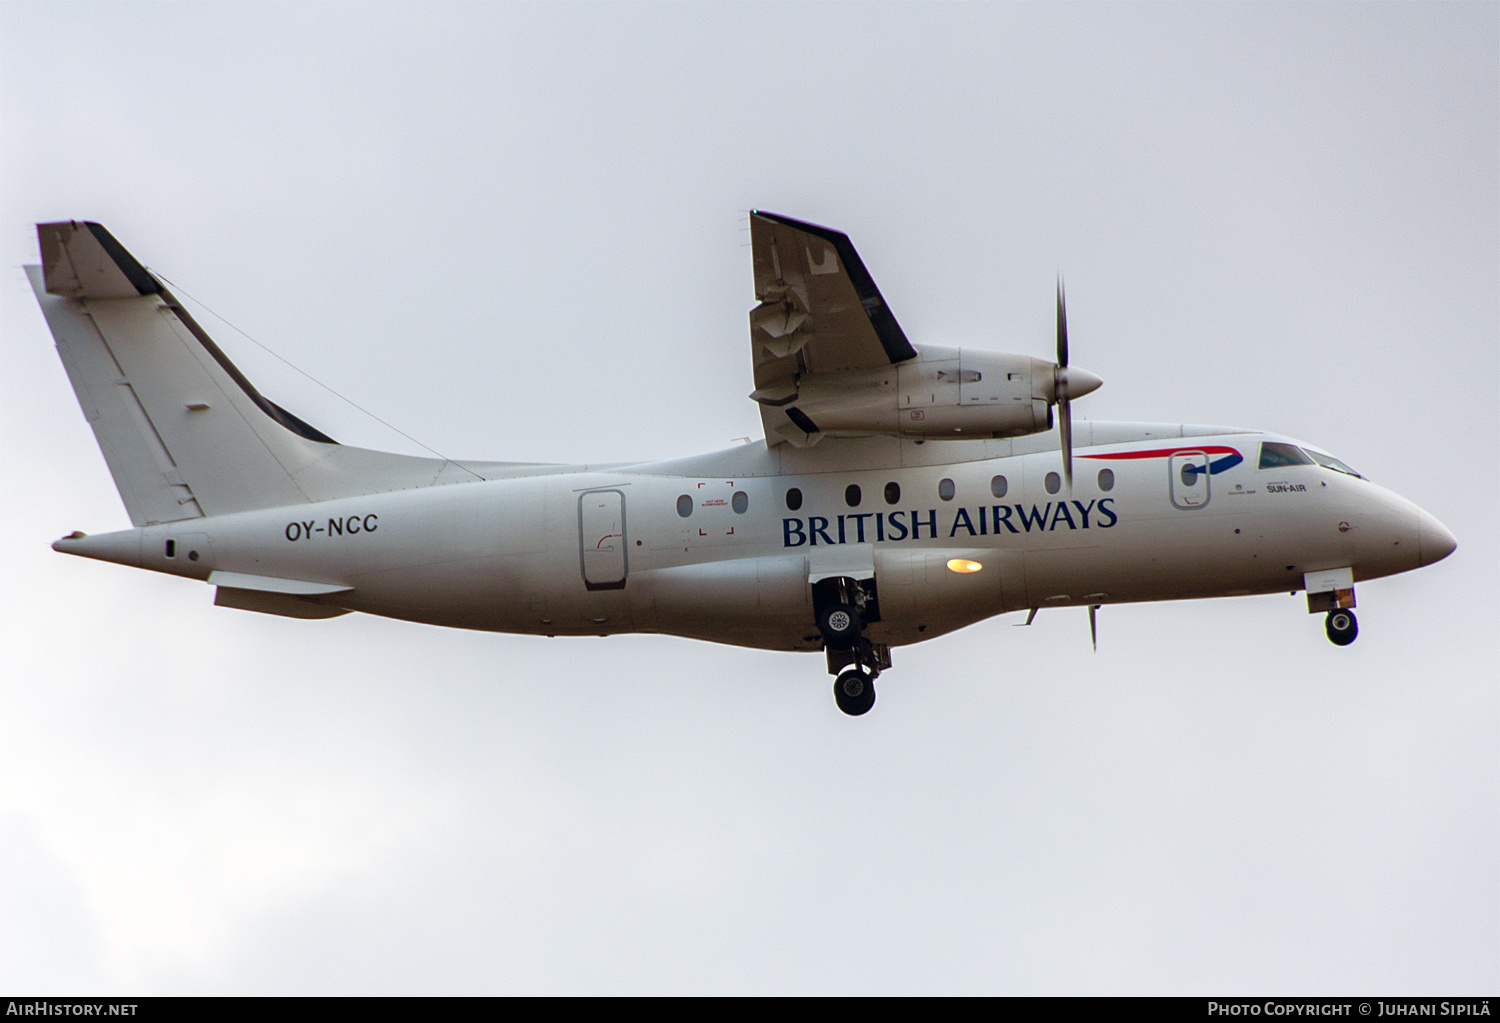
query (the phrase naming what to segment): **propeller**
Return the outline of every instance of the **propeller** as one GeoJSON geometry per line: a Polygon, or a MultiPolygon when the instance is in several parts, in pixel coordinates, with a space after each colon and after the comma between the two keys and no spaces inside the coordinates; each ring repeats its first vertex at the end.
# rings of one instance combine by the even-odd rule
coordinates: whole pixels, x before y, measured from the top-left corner
{"type": "Polygon", "coordinates": [[[1059,273],[1057,297],[1057,360],[1054,370],[1054,398],[1058,414],[1058,423],[1065,481],[1071,493],[1073,479],[1072,464],[1071,400],[1092,392],[1102,385],[1102,379],[1086,370],[1070,369],[1068,337],[1063,281],[1059,273]]]}

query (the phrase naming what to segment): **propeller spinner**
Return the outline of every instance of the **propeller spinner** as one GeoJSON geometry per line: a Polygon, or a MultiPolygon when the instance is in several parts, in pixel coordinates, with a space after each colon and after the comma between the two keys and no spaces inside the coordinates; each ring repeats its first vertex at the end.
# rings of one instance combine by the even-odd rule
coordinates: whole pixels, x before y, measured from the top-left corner
{"type": "Polygon", "coordinates": [[[1102,379],[1088,371],[1069,367],[1069,352],[1064,290],[1062,280],[1059,274],[1057,298],[1057,361],[1054,371],[1054,398],[1057,410],[1065,482],[1071,493],[1073,479],[1072,466],[1071,400],[1089,394],[1102,385],[1102,379]]]}

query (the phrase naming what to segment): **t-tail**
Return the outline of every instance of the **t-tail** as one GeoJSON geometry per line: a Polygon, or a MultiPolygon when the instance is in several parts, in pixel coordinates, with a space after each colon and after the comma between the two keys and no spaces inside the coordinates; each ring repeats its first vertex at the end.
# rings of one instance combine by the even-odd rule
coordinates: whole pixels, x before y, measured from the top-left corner
{"type": "Polygon", "coordinates": [[[99,223],[66,221],[37,225],[43,265],[26,268],[82,410],[90,424],[133,524],[138,526],[420,486],[478,479],[487,467],[461,467],[447,460],[419,458],[344,446],[260,394],[169,291],[99,223]]]}

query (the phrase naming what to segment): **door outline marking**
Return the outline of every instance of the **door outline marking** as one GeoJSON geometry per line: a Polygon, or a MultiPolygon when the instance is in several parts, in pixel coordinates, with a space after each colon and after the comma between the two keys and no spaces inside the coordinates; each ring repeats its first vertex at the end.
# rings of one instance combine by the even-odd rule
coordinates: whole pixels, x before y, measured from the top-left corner
{"type": "Polygon", "coordinates": [[[625,589],[629,574],[628,561],[629,553],[626,502],[623,491],[615,488],[598,488],[580,493],[578,500],[578,534],[579,538],[580,574],[587,591],[625,589]],[[587,575],[586,552],[590,546],[584,532],[584,501],[601,494],[615,494],[619,500],[620,522],[620,533],[604,535],[592,545],[595,550],[607,539],[618,535],[621,543],[621,579],[603,583],[591,581],[587,575]]]}
{"type": "Polygon", "coordinates": [[[1212,468],[1208,453],[1202,450],[1175,450],[1167,458],[1170,501],[1174,507],[1183,510],[1198,510],[1207,506],[1211,499],[1211,483],[1212,468]],[[1184,465],[1180,460],[1201,460],[1202,464],[1194,467],[1194,473],[1202,483],[1203,493],[1201,503],[1185,503],[1179,500],[1180,474],[1184,465]]]}

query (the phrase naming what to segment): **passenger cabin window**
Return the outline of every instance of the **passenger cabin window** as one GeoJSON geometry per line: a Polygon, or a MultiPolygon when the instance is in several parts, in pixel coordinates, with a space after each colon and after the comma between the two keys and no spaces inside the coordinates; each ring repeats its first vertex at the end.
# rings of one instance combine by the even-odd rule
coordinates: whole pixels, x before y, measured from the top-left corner
{"type": "Polygon", "coordinates": [[[1331,456],[1308,448],[1306,452],[1317,464],[1329,469],[1363,479],[1364,477],[1340,460],[1331,456]]]}
{"type": "Polygon", "coordinates": [[[165,557],[170,559],[176,557],[176,539],[169,539],[165,541],[164,550],[165,557]]]}
{"type": "Polygon", "coordinates": [[[1299,465],[1313,464],[1312,459],[1296,445],[1278,442],[1262,442],[1258,469],[1278,468],[1299,465]]]}
{"type": "Polygon", "coordinates": [[[858,485],[852,484],[846,487],[844,496],[846,505],[852,508],[858,507],[862,499],[862,493],[861,489],[858,485]]]}
{"type": "Polygon", "coordinates": [[[792,511],[796,511],[801,508],[803,501],[803,495],[799,488],[792,488],[787,491],[785,498],[786,507],[792,511]]]}
{"type": "Polygon", "coordinates": [[[1057,494],[1061,487],[1061,479],[1059,474],[1055,472],[1048,472],[1044,479],[1044,485],[1048,494],[1057,494]]]}
{"type": "Polygon", "coordinates": [[[1108,468],[1104,468],[1099,471],[1097,479],[1098,481],[1098,486],[1101,491],[1107,492],[1113,489],[1115,482],[1114,474],[1112,470],[1108,468]]]}
{"type": "Polygon", "coordinates": [[[946,501],[950,501],[954,498],[956,491],[955,484],[953,480],[949,478],[945,478],[939,481],[938,494],[941,500],[946,501]]]}
{"type": "Polygon", "coordinates": [[[737,514],[744,514],[748,508],[748,494],[742,491],[737,491],[733,493],[731,501],[732,510],[737,514]]]}
{"type": "Polygon", "coordinates": [[[992,478],[990,486],[992,494],[995,498],[1002,498],[1006,496],[1008,492],[1008,482],[1006,477],[1002,475],[997,475],[992,478]]]}
{"type": "Polygon", "coordinates": [[[677,512],[680,516],[685,518],[691,515],[693,508],[693,500],[691,496],[685,494],[678,497],[676,504],[677,512]]]}
{"type": "Polygon", "coordinates": [[[893,481],[886,484],[884,490],[884,500],[889,505],[895,505],[900,501],[901,495],[901,490],[900,485],[893,481]]]}

